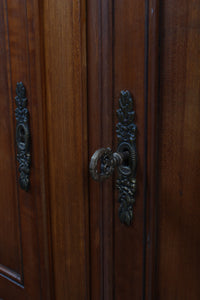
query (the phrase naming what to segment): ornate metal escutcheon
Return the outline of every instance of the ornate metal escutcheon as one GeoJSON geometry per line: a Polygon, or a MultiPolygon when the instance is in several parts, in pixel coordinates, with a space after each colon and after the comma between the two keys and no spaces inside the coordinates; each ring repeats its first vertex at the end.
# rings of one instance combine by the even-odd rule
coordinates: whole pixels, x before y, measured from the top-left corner
{"type": "Polygon", "coordinates": [[[121,91],[119,102],[119,108],[117,112],[118,119],[119,121],[116,127],[116,131],[118,140],[117,152],[113,153],[110,148],[102,148],[96,151],[91,158],[90,165],[90,171],[91,175],[94,180],[101,181],[109,177],[113,172],[116,166],[118,170],[118,177],[116,182],[116,186],[119,191],[119,196],[118,200],[120,204],[119,209],[119,218],[122,224],[130,226],[133,218],[133,205],[135,201],[136,183],[136,164],[137,160],[136,145],[136,132],[137,128],[135,124],[133,123],[134,121],[135,112],[133,110],[133,101],[131,95],[129,91],[121,91]]]}
{"type": "Polygon", "coordinates": [[[30,134],[28,122],[29,120],[29,113],[27,108],[26,107],[27,105],[26,90],[22,82],[18,82],[16,86],[16,95],[15,100],[17,108],[15,109],[16,123],[16,134],[17,156],[17,160],[19,163],[19,182],[20,186],[23,190],[28,191],[30,185],[30,181],[29,177],[30,173],[30,165],[31,161],[30,150],[30,134]]]}

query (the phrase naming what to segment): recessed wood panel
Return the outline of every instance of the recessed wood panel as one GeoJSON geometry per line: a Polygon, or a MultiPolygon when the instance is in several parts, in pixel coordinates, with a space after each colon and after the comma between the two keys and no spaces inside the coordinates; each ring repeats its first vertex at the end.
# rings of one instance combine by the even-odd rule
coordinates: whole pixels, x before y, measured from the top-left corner
{"type": "MultiPolygon", "coordinates": [[[[137,125],[136,142],[138,155],[137,172],[136,176],[137,184],[137,190],[135,199],[133,223],[129,228],[119,222],[118,213],[117,192],[114,199],[115,207],[114,249],[114,257],[115,295],[114,299],[118,300],[142,299],[143,295],[143,266],[144,254],[143,250],[144,240],[144,199],[145,173],[145,88],[146,90],[145,81],[145,1],[126,1],[126,4],[121,0],[115,1],[114,8],[114,27],[113,31],[114,45],[113,53],[114,57],[114,77],[113,81],[114,87],[114,112],[118,107],[119,94],[121,90],[127,89],[132,93],[134,109],[136,115],[134,123],[137,125]]],[[[114,118],[114,127],[117,122],[117,118],[114,118]]]]}
{"type": "Polygon", "coordinates": [[[138,162],[136,203],[134,207],[134,220],[132,225],[128,227],[120,223],[118,215],[119,204],[117,200],[118,196],[115,186],[115,176],[101,183],[90,180],[90,211],[91,289],[92,299],[143,299],[143,274],[144,254],[143,250],[144,242],[144,196],[145,174],[145,149],[144,145],[145,137],[145,90],[146,86],[145,79],[145,1],[109,1],[96,1],[88,0],[87,7],[88,24],[87,28],[88,56],[88,101],[89,113],[88,117],[89,123],[89,150],[90,156],[100,147],[111,147],[116,151],[116,125],[118,121],[116,117],[116,111],[119,106],[118,102],[121,90],[127,89],[132,93],[136,117],[135,122],[138,128],[137,139],[138,162]]]}
{"type": "Polygon", "coordinates": [[[56,299],[89,299],[89,279],[88,236],[88,203],[87,190],[88,172],[87,149],[87,117],[86,82],[86,49],[85,30],[86,24],[85,1],[79,0],[74,1],[52,0],[45,0],[43,4],[45,22],[44,27],[45,64],[46,86],[46,109],[47,113],[48,155],[49,162],[48,169],[50,184],[51,218],[53,255],[53,261],[56,299]]]}
{"type": "Polygon", "coordinates": [[[200,250],[200,207],[199,203],[200,169],[200,132],[199,128],[200,112],[200,20],[200,1],[194,0],[190,1],[165,1],[160,6],[160,111],[159,134],[159,168],[158,187],[159,191],[158,206],[158,230],[157,277],[156,290],[158,299],[191,299],[196,300],[200,298],[199,272],[200,266],[199,254],[200,250]]]}
{"type": "Polygon", "coordinates": [[[1,1],[0,8],[0,57],[1,61],[0,78],[0,102],[1,106],[0,119],[0,142],[1,146],[0,153],[0,192],[1,192],[0,203],[0,298],[4,299],[50,299],[49,274],[49,258],[47,224],[47,211],[45,181],[45,163],[44,155],[45,149],[44,144],[45,144],[43,119],[44,117],[42,97],[41,54],[40,47],[39,10],[37,1],[27,0],[6,1],[1,1]],[[16,159],[15,130],[16,125],[15,120],[15,110],[16,82],[22,81],[26,89],[27,100],[27,107],[29,111],[31,142],[31,160],[30,189],[26,192],[19,187],[19,178],[18,163],[16,159]]]}
{"type": "Polygon", "coordinates": [[[0,125],[0,179],[1,177],[0,186],[0,209],[1,213],[0,222],[0,272],[4,275],[21,282],[22,270],[22,257],[21,248],[20,225],[20,218],[17,181],[16,175],[17,173],[17,165],[15,151],[15,127],[14,100],[12,96],[11,68],[10,63],[10,52],[8,30],[8,22],[6,4],[5,0],[0,2],[0,22],[1,26],[0,35],[0,43],[1,47],[0,56],[1,67],[0,76],[0,125]]]}

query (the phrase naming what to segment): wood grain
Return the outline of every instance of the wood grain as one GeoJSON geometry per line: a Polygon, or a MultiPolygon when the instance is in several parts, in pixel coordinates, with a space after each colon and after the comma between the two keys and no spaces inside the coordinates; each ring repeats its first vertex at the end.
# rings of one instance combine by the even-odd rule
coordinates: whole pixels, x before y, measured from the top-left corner
{"type": "MultiPolygon", "coordinates": [[[[118,204],[115,199],[115,216],[116,214],[115,224],[115,300],[136,298],[140,300],[143,296],[143,260],[144,216],[144,207],[145,169],[145,91],[146,87],[145,78],[145,1],[126,1],[126,5],[121,1],[115,1],[114,22],[114,64],[114,88],[115,110],[118,106],[118,102],[119,92],[124,89],[128,89],[132,93],[134,104],[134,109],[136,113],[135,122],[137,126],[137,150],[138,154],[137,173],[136,177],[137,181],[137,185],[136,202],[134,206],[134,220],[132,226],[128,228],[120,223],[118,219],[118,204]]],[[[115,118],[115,125],[117,122],[117,118],[115,118]]]]}
{"type": "Polygon", "coordinates": [[[129,89],[133,96],[136,113],[136,122],[138,129],[137,145],[139,156],[139,161],[137,178],[138,186],[134,218],[134,223],[129,229],[121,224],[118,217],[117,193],[115,193],[115,178],[101,184],[90,181],[90,224],[91,242],[90,246],[91,252],[91,293],[92,299],[141,299],[143,294],[143,247],[144,213],[143,195],[144,173],[144,89],[144,65],[145,5],[136,1],[126,1],[126,6],[120,1],[87,1],[87,8],[88,24],[87,28],[88,48],[88,75],[89,139],[89,154],[92,155],[97,148],[109,146],[116,150],[115,126],[118,121],[115,114],[121,89],[129,89]]]}
{"type": "MultiPolygon", "coordinates": [[[[9,132],[1,145],[1,154],[6,152],[9,157],[1,157],[1,191],[3,191],[3,195],[8,197],[7,206],[1,200],[1,212],[2,216],[1,220],[4,220],[3,215],[7,216],[4,224],[1,228],[0,242],[1,252],[1,263],[7,265],[3,267],[4,273],[0,275],[0,296],[4,299],[51,299],[50,292],[50,280],[48,246],[48,242],[49,238],[47,230],[48,223],[46,218],[47,206],[45,195],[44,156],[44,147],[42,98],[41,75],[39,13],[38,5],[37,1],[28,0],[18,1],[1,1],[1,14],[3,14],[4,22],[1,18],[1,40],[5,40],[7,43],[1,43],[1,59],[3,68],[1,68],[2,87],[1,91],[4,93],[1,98],[1,102],[3,109],[1,112],[1,119],[4,123],[7,116],[6,127],[9,132]],[[28,193],[19,188],[16,192],[15,186],[18,186],[18,171],[13,170],[18,167],[15,155],[16,150],[15,143],[15,119],[14,110],[15,108],[16,84],[19,80],[23,82],[27,90],[28,106],[30,117],[31,145],[31,154],[32,158],[31,169],[31,187],[28,193]],[[16,240],[20,239],[21,249],[17,250],[14,244],[12,249],[6,241],[12,240],[13,236],[13,223],[15,228],[16,240]],[[16,278],[12,278],[12,268],[20,274],[20,280],[16,278]],[[6,170],[3,160],[8,161],[6,170]],[[4,257],[9,256],[9,265],[4,257]],[[7,235],[2,238],[2,232],[7,235]],[[5,171],[5,176],[2,175],[2,171],[5,171]],[[4,232],[4,226],[8,228],[4,232]],[[8,181],[8,175],[11,176],[8,181]]],[[[0,130],[2,138],[6,132],[4,126],[0,130]]]]}
{"type": "Polygon", "coordinates": [[[45,0],[43,4],[44,39],[45,71],[46,101],[48,150],[47,154],[49,163],[48,169],[50,188],[49,192],[51,207],[51,220],[52,242],[55,294],[55,299],[89,299],[89,279],[88,236],[89,231],[88,222],[88,199],[87,195],[88,177],[87,138],[87,113],[86,90],[86,52],[85,27],[86,29],[85,1],[76,0],[74,1],[63,1],[45,0]]]}
{"type": "Polygon", "coordinates": [[[0,252],[0,267],[1,271],[5,276],[9,271],[9,275],[22,283],[22,271],[21,269],[22,259],[19,221],[20,223],[18,205],[19,205],[18,198],[18,186],[16,180],[16,171],[17,173],[15,155],[14,124],[12,99],[10,65],[9,49],[8,30],[8,23],[7,14],[5,8],[5,3],[1,2],[0,13],[1,35],[0,34],[1,42],[1,55],[0,59],[1,63],[0,82],[0,89],[1,93],[0,97],[1,101],[1,111],[0,126],[1,130],[0,135],[0,143],[2,146],[0,150],[0,178],[2,178],[0,189],[1,199],[1,211],[3,212],[0,219],[0,239],[1,243],[0,252]],[[9,236],[7,233],[9,227],[9,236]]]}
{"type": "MultiPolygon", "coordinates": [[[[87,14],[88,18],[87,29],[87,42],[88,72],[88,107],[89,153],[89,157],[99,148],[107,146],[112,146],[113,142],[112,138],[113,134],[113,130],[112,126],[113,122],[112,115],[113,111],[112,80],[112,17],[113,9],[111,1],[91,1],[87,1],[87,14]]],[[[90,236],[91,286],[91,299],[112,299],[113,295],[113,208],[114,208],[112,199],[113,195],[113,187],[112,178],[101,184],[90,179],[90,236]]]]}
{"type": "Polygon", "coordinates": [[[146,201],[146,243],[145,282],[145,299],[155,299],[155,267],[157,255],[156,250],[157,215],[157,188],[158,184],[157,180],[158,174],[158,123],[159,116],[158,111],[159,99],[158,101],[159,78],[159,0],[150,0],[148,10],[148,51],[147,67],[148,69],[148,86],[147,91],[148,95],[147,104],[147,172],[146,201]]]}
{"type": "Polygon", "coordinates": [[[2,0],[0,4],[0,105],[0,179],[1,207],[0,230],[0,298],[5,300],[50,299],[90,299],[101,300],[158,299],[165,300],[200,299],[199,275],[200,229],[200,211],[198,190],[200,183],[200,136],[199,132],[200,106],[200,62],[199,58],[200,48],[200,4],[198,0],[161,1],[157,0],[144,1],[126,0],[126,6],[122,0],[80,0],[68,1],[2,0]],[[115,176],[102,184],[88,180],[88,160],[97,148],[109,146],[116,150],[115,126],[118,121],[115,112],[118,107],[118,98],[122,89],[128,89],[132,93],[136,113],[138,162],[137,171],[137,190],[133,224],[129,227],[122,226],[118,217],[117,192],[115,188],[115,176]],[[28,193],[18,188],[18,165],[16,160],[14,102],[16,81],[22,81],[26,87],[30,117],[31,143],[31,187],[28,193]]]}
{"type": "Polygon", "coordinates": [[[158,224],[158,250],[157,273],[157,299],[200,299],[199,275],[200,261],[199,257],[200,247],[200,236],[199,232],[200,222],[199,188],[200,184],[200,133],[199,129],[200,109],[200,46],[199,42],[200,38],[200,2],[196,0],[190,1],[167,1],[160,6],[160,105],[159,142],[159,173],[158,224]]]}

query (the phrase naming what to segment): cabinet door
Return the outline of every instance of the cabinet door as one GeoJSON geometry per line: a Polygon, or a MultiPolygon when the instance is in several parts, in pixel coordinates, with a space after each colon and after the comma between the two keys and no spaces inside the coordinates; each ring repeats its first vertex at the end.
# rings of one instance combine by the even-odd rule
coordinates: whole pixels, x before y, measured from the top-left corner
{"type": "Polygon", "coordinates": [[[199,254],[200,248],[200,209],[198,188],[200,184],[200,144],[198,122],[200,115],[199,84],[200,56],[199,32],[200,28],[200,1],[136,1],[132,0],[98,1],[88,0],[88,19],[87,36],[88,62],[89,152],[91,156],[96,149],[109,146],[116,150],[117,146],[116,132],[118,101],[121,90],[129,90],[133,98],[133,109],[135,113],[135,122],[137,126],[136,145],[138,155],[136,179],[137,187],[133,209],[134,215],[131,226],[126,226],[120,222],[118,214],[118,193],[115,186],[116,176],[102,183],[89,182],[90,200],[91,299],[162,299],[199,299],[200,291],[198,270],[200,266],[199,254]]]}
{"type": "Polygon", "coordinates": [[[47,146],[51,217],[53,261],[56,299],[142,299],[144,291],[145,247],[146,240],[145,223],[147,162],[146,164],[147,117],[147,65],[145,61],[147,57],[147,7],[144,1],[106,1],[95,0],[83,1],[44,0],[43,12],[44,26],[45,72],[47,124],[47,146]],[[134,210],[134,217],[131,226],[127,226],[121,223],[118,217],[118,196],[115,187],[114,177],[103,183],[93,182],[89,176],[89,160],[94,151],[102,147],[112,147],[115,151],[117,146],[115,127],[118,120],[115,116],[120,93],[124,89],[129,90],[133,98],[133,108],[136,112],[135,123],[138,129],[137,138],[138,163],[137,174],[137,192],[134,210]]]}
{"type": "Polygon", "coordinates": [[[2,0],[0,4],[0,57],[1,61],[0,80],[1,105],[0,120],[0,192],[0,299],[57,299],[88,300],[171,299],[200,299],[199,279],[199,222],[200,206],[198,202],[200,144],[198,122],[200,116],[199,103],[199,13],[200,5],[199,0],[187,1],[168,1],[106,0],[21,0],[10,1],[2,0]],[[89,173],[89,161],[96,149],[109,146],[116,152],[117,144],[116,125],[119,121],[115,113],[119,107],[119,98],[122,90],[128,90],[133,100],[131,112],[135,111],[137,161],[135,201],[133,207],[133,218],[128,226],[121,222],[119,216],[118,191],[116,187],[117,171],[105,182],[94,182],[89,173]],[[19,186],[19,164],[17,160],[15,101],[17,82],[23,82],[26,89],[27,107],[29,115],[31,165],[30,170],[30,186],[27,192],[19,186]]]}
{"type": "Polygon", "coordinates": [[[48,243],[46,215],[47,210],[45,202],[45,161],[43,149],[43,120],[41,86],[39,33],[38,20],[39,15],[37,1],[21,0],[12,1],[2,0],[0,4],[0,116],[0,239],[0,298],[4,300],[19,299],[50,299],[49,280],[48,243]],[[31,157],[30,172],[30,185],[27,191],[21,188],[22,183],[28,172],[25,168],[29,156],[21,152],[17,154],[17,144],[21,143],[22,151],[25,137],[23,131],[29,113],[28,125],[30,133],[30,153],[31,157]],[[15,104],[15,98],[18,94],[18,101],[27,101],[26,107],[18,107],[18,115],[14,113],[17,106],[17,98],[15,104]],[[16,86],[19,81],[23,83],[26,93],[21,90],[16,93],[16,86]],[[21,127],[16,130],[17,125],[16,116],[21,122],[21,127]],[[16,141],[16,132],[23,135],[20,140],[16,141]]]}
{"type": "Polygon", "coordinates": [[[44,0],[44,32],[48,144],[52,238],[55,291],[57,299],[67,298],[76,299],[183,299],[191,293],[193,299],[199,299],[198,274],[199,261],[198,256],[200,246],[198,241],[199,213],[198,195],[199,177],[199,145],[197,121],[199,117],[199,86],[198,73],[199,65],[198,34],[200,25],[198,15],[199,1],[171,2],[164,4],[160,1],[110,0],[66,1],[44,0]],[[102,183],[95,182],[89,177],[88,166],[91,155],[99,148],[110,146],[115,152],[117,145],[116,131],[118,102],[121,90],[129,90],[133,99],[133,107],[137,129],[136,144],[138,156],[136,177],[137,185],[132,223],[129,227],[121,223],[118,214],[118,192],[115,186],[116,172],[113,177],[102,183]]]}

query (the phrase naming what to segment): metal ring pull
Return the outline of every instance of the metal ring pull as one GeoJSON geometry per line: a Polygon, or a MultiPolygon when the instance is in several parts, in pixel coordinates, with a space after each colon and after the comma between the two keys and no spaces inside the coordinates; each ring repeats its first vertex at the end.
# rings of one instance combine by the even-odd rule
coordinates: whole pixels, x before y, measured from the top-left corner
{"type": "Polygon", "coordinates": [[[127,159],[128,157],[128,152],[122,153],[117,153],[119,152],[112,153],[111,149],[109,148],[103,148],[99,149],[92,155],[89,170],[90,168],[90,173],[93,179],[97,181],[101,181],[110,177],[114,170],[116,166],[118,166],[122,164],[126,157],[127,159]],[[98,172],[98,163],[100,162],[99,169],[100,169],[98,172]]]}

